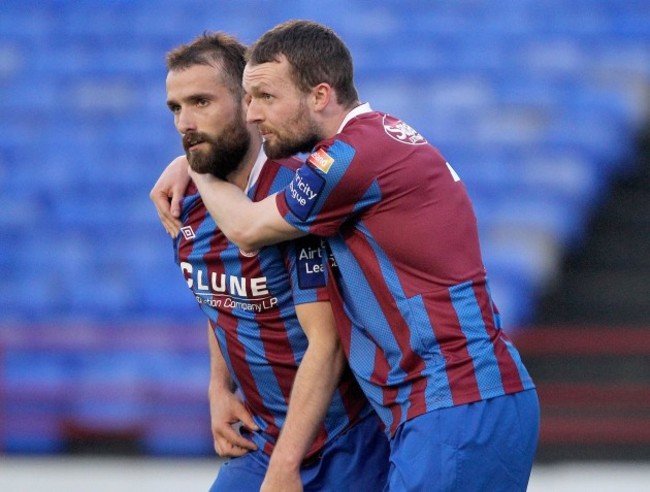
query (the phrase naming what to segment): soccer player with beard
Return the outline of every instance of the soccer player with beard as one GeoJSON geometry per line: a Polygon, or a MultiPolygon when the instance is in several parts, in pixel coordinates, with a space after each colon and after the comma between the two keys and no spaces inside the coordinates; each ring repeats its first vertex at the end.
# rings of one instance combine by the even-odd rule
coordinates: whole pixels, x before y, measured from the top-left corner
{"type": "MultiPolygon", "coordinates": [[[[404,121],[360,103],[353,80],[353,63],[348,49],[331,29],[310,21],[288,21],[268,31],[250,49],[243,80],[248,100],[247,121],[258,124],[268,157],[277,158],[297,152],[311,152],[291,183],[274,196],[252,203],[239,189],[211,175],[190,172],[210,212],[228,238],[244,249],[253,249],[310,233],[326,237],[339,268],[339,293],[329,293],[349,365],[384,424],[391,443],[389,491],[525,491],[536,448],[539,425],[539,406],[535,387],[513,344],[502,330],[498,312],[493,302],[481,256],[476,220],[470,199],[458,174],[426,139],[404,121]]],[[[175,233],[173,218],[160,202],[170,233],[175,233]]]]}
{"type": "MultiPolygon", "coordinates": [[[[195,185],[188,185],[181,203],[181,235],[174,240],[175,256],[190,289],[208,319],[208,335],[211,359],[209,395],[214,446],[219,455],[230,458],[221,468],[211,491],[258,491],[383,490],[388,468],[388,443],[380,429],[379,422],[346,365],[328,299],[326,259],[320,240],[312,236],[255,251],[242,251],[226,237],[208,213],[195,185]]],[[[268,160],[263,152],[261,137],[255,125],[246,125],[242,81],[245,47],[228,34],[206,34],[167,53],[167,101],[192,170],[232,182],[252,200],[260,200],[289,184],[299,163],[298,159],[268,160]]]]}

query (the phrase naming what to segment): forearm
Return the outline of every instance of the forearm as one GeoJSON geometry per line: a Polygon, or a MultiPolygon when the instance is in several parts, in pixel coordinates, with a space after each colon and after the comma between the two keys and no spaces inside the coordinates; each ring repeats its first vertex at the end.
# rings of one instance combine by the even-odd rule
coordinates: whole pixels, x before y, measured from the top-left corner
{"type": "Polygon", "coordinates": [[[216,338],[210,323],[208,321],[208,328],[207,332],[210,357],[210,367],[209,396],[212,397],[220,392],[227,391],[230,393],[234,392],[235,386],[216,338]]]}
{"type": "Polygon", "coordinates": [[[305,234],[290,226],[280,215],[275,202],[275,195],[270,196],[259,202],[252,202],[239,187],[208,174],[200,174],[189,172],[196,185],[203,201],[210,214],[226,237],[244,251],[253,251],[267,245],[298,237],[305,234]]]}
{"type": "Polygon", "coordinates": [[[210,351],[210,379],[208,393],[211,422],[211,427],[214,443],[214,449],[221,457],[229,457],[240,456],[251,450],[258,449],[255,444],[242,436],[232,425],[240,422],[247,428],[254,431],[259,429],[252,416],[235,392],[235,385],[210,324],[208,322],[208,339],[210,351]]]}
{"type": "Polygon", "coordinates": [[[337,340],[332,342],[323,344],[311,343],[304,356],[295,378],[286,419],[271,458],[270,467],[278,466],[298,470],[304,458],[318,433],[331,402],[332,396],[339,382],[345,363],[345,359],[340,345],[337,340]]]}

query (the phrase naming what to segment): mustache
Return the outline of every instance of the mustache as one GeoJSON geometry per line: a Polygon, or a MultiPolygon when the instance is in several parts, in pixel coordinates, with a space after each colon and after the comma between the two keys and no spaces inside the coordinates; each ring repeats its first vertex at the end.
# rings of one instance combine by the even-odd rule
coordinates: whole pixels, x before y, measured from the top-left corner
{"type": "Polygon", "coordinates": [[[184,134],[182,138],[182,142],[183,146],[186,151],[192,146],[204,142],[211,142],[210,138],[207,134],[200,132],[189,132],[184,134]]]}

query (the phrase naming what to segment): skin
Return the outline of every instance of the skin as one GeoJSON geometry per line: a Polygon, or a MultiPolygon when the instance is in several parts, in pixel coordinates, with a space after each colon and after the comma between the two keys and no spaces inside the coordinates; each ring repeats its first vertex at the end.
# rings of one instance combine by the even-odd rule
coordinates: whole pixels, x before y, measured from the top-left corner
{"type": "MultiPolygon", "coordinates": [[[[203,132],[217,139],[226,132],[234,119],[239,117],[240,111],[246,112],[246,102],[234,100],[229,88],[224,84],[216,67],[209,65],[196,65],[187,69],[169,72],[166,79],[167,105],[174,117],[174,125],[182,136],[192,132],[203,132]]],[[[149,194],[154,203],[160,218],[167,232],[175,238],[180,228],[180,203],[190,179],[188,173],[188,163],[185,156],[180,160],[174,160],[183,164],[169,167],[170,175],[173,179],[173,184],[166,186],[164,173],[149,194]]],[[[227,176],[230,182],[243,189],[251,167],[254,163],[261,141],[257,130],[254,125],[248,124],[247,129],[251,139],[249,150],[241,162],[239,172],[234,172],[227,176]]],[[[186,150],[188,156],[210,151],[210,143],[203,142],[186,150]]]]}
{"type": "MultiPolygon", "coordinates": [[[[183,70],[169,72],[166,79],[167,105],[174,117],[174,125],[183,138],[189,134],[197,133],[204,134],[215,140],[221,138],[231,125],[229,123],[240,117],[245,108],[245,103],[234,99],[229,88],[223,83],[217,67],[209,65],[195,65],[183,70]]],[[[211,413],[211,423],[215,450],[221,457],[231,457],[240,456],[258,447],[251,441],[244,438],[231,426],[239,421],[252,430],[257,430],[257,426],[246,408],[233,391],[233,383],[214,335],[210,328],[209,339],[211,366],[211,377],[208,390],[211,413]]],[[[243,188],[254,162],[261,142],[254,129],[241,122],[242,126],[250,132],[256,145],[251,145],[246,155],[238,167],[228,175],[228,179],[239,188],[243,188]]],[[[185,148],[189,159],[211,152],[211,144],[205,141],[185,148]]],[[[184,158],[187,170],[187,157],[184,158]]],[[[179,207],[181,194],[177,202],[179,207]]]]}
{"type": "Polygon", "coordinates": [[[302,461],[318,432],[320,424],[324,418],[333,394],[344,370],[346,360],[334,324],[334,317],[329,303],[317,302],[296,306],[296,312],[300,323],[308,339],[309,346],[303,357],[293,385],[286,419],[272,455],[260,492],[301,492],[303,489],[299,473],[302,461]]]}
{"type": "MultiPolygon", "coordinates": [[[[302,488],[299,472],[302,461],[317,434],[345,366],[345,359],[335,327],[333,314],[329,302],[316,302],[296,306],[296,314],[308,340],[308,346],[294,380],[286,419],[274,450],[261,490],[265,492],[301,492],[302,488]]],[[[247,101],[236,101],[218,75],[218,67],[196,65],[184,70],[169,72],[167,79],[167,104],[174,116],[174,124],[181,135],[196,132],[207,135],[213,140],[224,139],[231,133],[233,120],[244,117],[247,101]]],[[[209,327],[209,343],[211,359],[211,377],[208,391],[211,411],[211,423],[216,453],[225,457],[240,456],[256,448],[255,444],[239,435],[231,426],[239,422],[252,430],[258,430],[248,410],[235,394],[232,380],[213,332],[209,327]]],[[[206,141],[194,144],[194,139],[185,139],[187,156],[179,157],[168,166],[175,182],[173,186],[166,185],[166,170],[152,190],[150,195],[168,232],[174,237],[180,227],[180,200],[189,181],[188,172],[196,174],[188,166],[188,156],[191,164],[195,155],[211,152],[211,144],[206,141]],[[177,212],[177,216],[169,216],[170,200],[177,212]]],[[[262,142],[256,123],[242,120],[242,125],[246,125],[250,134],[251,146],[239,166],[228,174],[226,183],[243,196],[245,187],[262,142]]]]}
{"type": "Polygon", "coordinates": [[[267,63],[260,65],[245,67],[243,82],[248,103],[247,120],[257,125],[264,140],[264,148],[267,155],[273,158],[287,157],[300,152],[308,152],[324,137],[320,119],[313,114],[311,109],[324,107],[330,94],[329,86],[325,84],[318,86],[309,94],[302,93],[295,88],[288,73],[288,63],[284,57],[282,63],[267,63]]]}
{"type": "Polygon", "coordinates": [[[257,155],[259,140],[254,128],[243,123],[242,116],[246,108],[245,103],[234,98],[229,87],[224,84],[218,71],[211,65],[195,65],[183,70],[170,71],[166,79],[167,105],[174,117],[174,125],[182,136],[183,144],[192,167],[200,172],[212,171],[216,174],[224,176],[227,180],[240,187],[244,187],[248,172],[242,172],[242,168],[253,164],[257,155]],[[253,138],[253,145],[249,145],[247,152],[244,144],[244,152],[237,156],[239,162],[233,165],[232,160],[218,161],[218,154],[230,152],[248,138],[253,138]],[[203,169],[196,167],[212,153],[217,162],[212,168],[203,169]]]}
{"type": "MultiPolygon", "coordinates": [[[[243,78],[243,84],[248,102],[247,121],[258,126],[266,141],[265,148],[275,151],[279,149],[289,148],[287,144],[292,141],[295,146],[313,141],[315,135],[311,131],[315,130],[319,139],[328,138],[336,134],[345,117],[351,108],[338,103],[334,89],[327,83],[316,84],[308,93],[301,92],[291,79],[290,66],[286,58],[281,57],[280,61],[246,66],[243,78]]],[[[277,208],[274,195],[253,203],[239,190],[225,182],[207,174],[199,174],[189,170],[190,175],[204,198],[204,203],[229,239],[244,250],[253,250],[288,239],[292,239],[305,234],[292,226],[281,216],[277,208]]]]}
{"type": "Polygon", "coordinates": [[[229,372],[212,328],[208,322],[208,339],[210,355],[210,379],[208,392],[214,448],[218,455],[224,457],[234,457],[241,456],[251,450],[257,449],[256,444],[241,436],[232,426],[241,422],[249,430],[259,430],[252,417],[241,400],[235,393],[235,385],[229,372]]]}
{"type": "MultiPolygon", "coordinates": [[[[307,93],[301,92],[291,78],[290,65],[282,55],[280,61],[246,66],[243,78],[243,83],[248,104],[246,117],[249,124],[257,125],[265,141],[265,152],[279,154],[290,148],[303,148],[317,136],[319,140],[334,136],[351,108],[338,103],[334,89],[328,83],[321,83],[315,86],[307,93]]],[[[178,158],[169,165],[153,188],[150,196],[168,233],[175,237],[180,229],[178,202],[191,176],[204,198],[204,203],[229,239],[246,251],[254,250],[266,245],[305,235],[290,225],[279,215],[274,195],[258,202],[252,202],[239,190],[208,174],[195,173],[187,169],[187,162],[182,158],[178,158]]]]}

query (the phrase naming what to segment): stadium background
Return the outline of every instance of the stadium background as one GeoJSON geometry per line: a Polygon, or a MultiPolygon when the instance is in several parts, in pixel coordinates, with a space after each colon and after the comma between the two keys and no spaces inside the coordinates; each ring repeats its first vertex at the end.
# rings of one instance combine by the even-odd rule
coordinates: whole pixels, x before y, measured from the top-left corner
{"type": "Polygon", "coordinates": [[[147,194],[165,164],[181,151],[165,101],[165,52],[207,30],[227,30],[249,44],[270,27],[288,18],[310,18],[333,26],[352,50],[360,96],[378,109],[397,114],[439,147],[465,182],[476,207],[485,261],[507,331],[517,340],[540,386],[543,415],[540,463],[594,460],[636,461],[650,459],[650,269],[641,242],[650,230],[650,200],[641,193],[649,188],[647,129],[650,87],[650,0],[543,0],[337,1],[41,0],[4,0],[0,5],[0,325],[0,453],[9,467],[15,457],[90,455],[207,458],[212,452],[206,396],[208,365],[204,321],[173,262],[171,247],[147,194]],[[632,218],[611,214],[616,199],[621,200],[632,218]],[[608,260],[597,264],[597,251],[608,260]]]}

